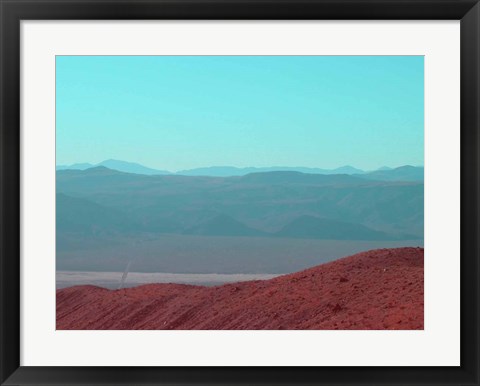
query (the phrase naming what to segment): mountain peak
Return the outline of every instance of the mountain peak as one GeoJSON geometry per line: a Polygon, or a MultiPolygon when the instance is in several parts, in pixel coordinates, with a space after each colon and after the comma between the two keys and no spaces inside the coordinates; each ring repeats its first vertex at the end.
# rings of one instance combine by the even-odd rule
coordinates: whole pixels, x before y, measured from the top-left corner
{"type": "Polygon", "coordinates": [[[137,174],[148,175],[160,175],[171,174],[170,172],[163,170],[159,170],[147,167],[138,163],[131,162],[113,159],[108,159],[96,164],[87,163],[68,165],[60,165],[56,167],[56,170],[68,170],[66,169],[83,170],[92,169],[94,168],[103,167],[121,172],[137,174]]]}

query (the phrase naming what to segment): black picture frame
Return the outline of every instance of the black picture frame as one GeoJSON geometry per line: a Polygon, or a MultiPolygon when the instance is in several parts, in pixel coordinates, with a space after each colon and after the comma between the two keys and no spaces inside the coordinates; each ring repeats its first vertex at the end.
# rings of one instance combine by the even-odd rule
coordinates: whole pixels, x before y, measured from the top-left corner
{"type": "Polygon", "coordinates": [[[204,384],[227,385],[353,385],[358,384],[381,385],[399,384],[420,385],[479,385],[479,325],[479,221],[478,210],[480,150],[479,138],[480,118],[480,4],[475,0],[217,0],[0,0],[1,23],[1,129],[0,194],[1,200],[0,231],[0,381],[1,385],[197,385],[204,384]],[[389,20],[460,20],[461,24],[461,366],[457,367],[202,367],[30,367],[20,366],[20,83],[20,20],[38,20],[188,19],[260,19],[389,20]]]}

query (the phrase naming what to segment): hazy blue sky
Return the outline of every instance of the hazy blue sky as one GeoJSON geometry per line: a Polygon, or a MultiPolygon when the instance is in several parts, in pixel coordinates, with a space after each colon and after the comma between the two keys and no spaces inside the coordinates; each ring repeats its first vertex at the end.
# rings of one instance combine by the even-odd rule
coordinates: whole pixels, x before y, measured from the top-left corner
{"type": "Polygon", "coordinates": [[[94,163],[111,158],[141,163],[147,166],[174,171],[182,169],[215,165],[248,166],[301,166],[331,168],[349,164],[367,170],[385,165],[393,167],[407,164],[423,165],[424,127],[424,80],[423,57],[341,56],[229,56],[167,56],[145,57],[59,56],[56,60],[56,107],[57,165],[84,162],[94,163]]]}

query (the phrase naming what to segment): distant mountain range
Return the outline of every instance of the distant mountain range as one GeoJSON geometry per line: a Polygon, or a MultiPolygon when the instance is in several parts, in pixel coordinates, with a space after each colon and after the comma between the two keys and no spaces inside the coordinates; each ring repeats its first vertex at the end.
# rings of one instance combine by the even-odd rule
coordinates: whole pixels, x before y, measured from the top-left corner
{"type": "Polygon", "coordinates": [[[137,163],[123,161],[110,159],[101,162],[97,164],[83,163],[78,163],[70,165],[57,165],[55,170],[85,170],[93,168],[102,166],[110,169],[128,173],[148,175],[160,175],[171,174],[169,171],[159,170],[147,167],[137,163]]]}
{"type": "Polygon", "coordinates": [[[213,176],[218,177],[241,176],[253,173],[280,171],[290,171],[313,174],[361,174],[365,171],[347,165],[339,168],[331,169],[312,168],[304,167],[283,167],[279,166],[269,167],[250,167],[240,168],[229,166],[215,166],[202,168],[198,168],[180,171],[174,174],[193,176],[213,176]]]}
{"type": "Polygon", "coordinates": [[[387,181],[423,181],[424,177],[424,168],[406,165],[393,169],[385,166],[373,171],[365,171],[348,165],[333,169],[329,169],[302,167],[283,167],[279,166],[267,167],[249,167],[241,168],[230,166],[216,166],[183,170],[174,173],[166,170],[160,170],[147,167],[140,164],[118,160],[109,159],[96,164],[84,163],[80,163],[69,165],[58,165],[55,170],[85,170],[103,166],[110,169],[127,173],[147,175],[173,175],[196,176],[221,177],[243,176],[254,173],[261,173],[281,171],[298,172],[308,174],[314,174],[333,175],[340,174],[353,175],[372,180],[387,181]]]}
{"type": "MultiPolygon", "coordinates": [[[[57,231],[90,233],[107,232],[152,232],[216,236],[260,236],[344,240],[394,240],[423,238],[423,181],[416,181],[381,181],[367,179],[362,175],[339,174],[333,175],[311,174],[289,171],[257,173],[231,177],[210,177],[175,175],[145,175],[120,172],[103,167],[97,167],[84,170],[65,170],[57,172],[57,231]]],[[[419,177],[412,166],[387,171],[408,178],[419,177]]]]}
{"type": "Polygon", "coordinates": [[[145,272],[216,273],[284,273],[303,268],[366,248],[423,245],[424,207],[424,181],[393,181],[394,178],[418,178],[416,168],[408,167],[390,170],[386,181],[370,179],[364,174],[314,174],[291,171],[258,172],[240,176],[218,177],[175,175],[148,175],[122,172],[100,166],[82,170],[60,170],[56,172],[56,222],[57,268],[65,270],[104,271],[123,271],[128,262],[134,260],[134,269],[145,272]]]}
{"type": "Polygon", "coordinates": [[[416,167],[407,165],[393,169],[380,169],[376,171],[371,172],[360,175],[363,178],[367,178],[372,180],[387,181],[424,181],[424,167],[416,167]]]}

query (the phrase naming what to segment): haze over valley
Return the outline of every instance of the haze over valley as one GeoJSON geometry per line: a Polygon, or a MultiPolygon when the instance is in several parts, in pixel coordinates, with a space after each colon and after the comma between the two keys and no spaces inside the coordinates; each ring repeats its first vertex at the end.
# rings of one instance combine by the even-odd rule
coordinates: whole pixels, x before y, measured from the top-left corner
{"type": "MultiPolygon", "coordinates": [[[[369,249],[411,246],[423,246],[423,168],[409,166],[359,174],[358,169],[352,168],[352,174],[331,174],[305,173],[290,170],[258,172],[226,177],[168,174],[128,173],[99,166],[82,169],[57,170],[56,206],[57,230],[57,272],[123,272],[128,264],[130,271],[148,273],[277,275],[296,271],[369,249]]],[[[192,276],[192,283],[204,280],[192,276]]]]}

